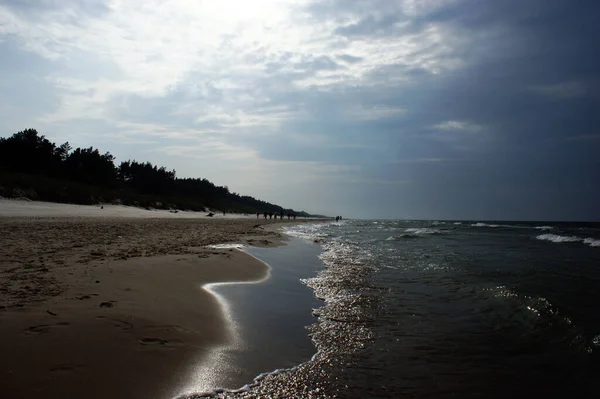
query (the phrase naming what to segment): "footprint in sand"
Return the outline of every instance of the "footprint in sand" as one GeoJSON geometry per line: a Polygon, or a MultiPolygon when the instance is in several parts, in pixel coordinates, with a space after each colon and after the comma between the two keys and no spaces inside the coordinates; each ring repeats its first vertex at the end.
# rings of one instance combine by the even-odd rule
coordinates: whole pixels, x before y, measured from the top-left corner
{"type": "Polygon", "coordinates": [[[49,372],[67,373],[75,371],[84,367],[83,365],[79,365],[61,364],[63,365],[58,365],[49,369],[49,372]]]}
{"type": "Polygon", "coordinates": [[[140,339],[139,342],[144,345],[166,345],[170,342],[168,341],[163,339],[157,338],[152,338],[147,337],[140,339]]]}
{"type": "Polygon", "coordinates": [[[114,302],[116,301],[108,301],[106,302],[101,302],[99,306],[99,307],[104,308],[110,308],[114,307],[114,302]]]}
{"type": "Polygon", "coordinates": [[[68,326],[70,324],[67,322],[62,322],[52,325],[38,325],[29,327],[22,332],[27,335],[33,335],[46,333],[50,332],[53,328],[58,327],[68,326]]]}
{"type": "Polygon", "coordinates": [[[160,338],[152,337],[145,337],[139,340],[139,344],[146,345],[157,346],[167,348],[173,348],[176,346],[183,344],[183,342],[178,340],[171,340],[171,341],[160,338]]]}

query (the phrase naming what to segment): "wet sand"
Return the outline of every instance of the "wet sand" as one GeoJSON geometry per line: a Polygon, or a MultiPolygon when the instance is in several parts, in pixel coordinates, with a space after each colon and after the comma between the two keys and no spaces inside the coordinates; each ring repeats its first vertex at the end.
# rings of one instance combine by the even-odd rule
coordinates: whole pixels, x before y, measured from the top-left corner
{"type": "Polygon", "coordinates": [[[191,369],[211,348],[225,344],[230,339],[228,326],[219,303],[202,285],[211,282],[261,280],[268,272],[268,266],[241,251],[208,249],[205,245],[229,242],[251,243],[257,245],[277,245],[282,236],[264,219],[193,219],[0,217],[0,366],[0,398],[56,398],[75,397],[98,398],[170,398],[184,386],[191,369]]]}

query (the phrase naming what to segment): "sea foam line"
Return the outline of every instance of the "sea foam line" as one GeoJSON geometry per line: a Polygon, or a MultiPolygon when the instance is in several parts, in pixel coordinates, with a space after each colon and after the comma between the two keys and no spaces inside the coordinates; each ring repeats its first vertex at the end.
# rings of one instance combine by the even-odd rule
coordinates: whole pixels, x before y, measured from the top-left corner
{"type": "Polygon", "coordinates": [[[564,236],[553,234],[543,234],[538,236],[535,238],[539,240],[550,241],[556,243],[578,242],[582,242],[592,247],[600,247],[600,239],[590,238],[583,238],[575,236],[564,236]]]}

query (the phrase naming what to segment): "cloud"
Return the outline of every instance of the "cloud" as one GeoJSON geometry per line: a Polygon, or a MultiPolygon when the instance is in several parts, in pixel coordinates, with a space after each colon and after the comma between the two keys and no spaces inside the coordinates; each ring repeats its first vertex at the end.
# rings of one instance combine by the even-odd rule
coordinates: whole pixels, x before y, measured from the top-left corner
{"type": "Polygon", "coordinates": [[[480,132],[484,129],[482,126],[464,121],[454,120],[450,120],[443,122],[433,126],[434,129],[446,131],[453,131],[475,133],[480,132]]]}
{"type": "MultiPolygon", "coordinates": [[[[313,190],[325,200],[315,202],[321,213],[337,207],[343,199],[347,210],[365,210],[364,201],[379,201],[375,208],[413,217],[465,215],[483,200],[498,205],[496,186],[522,199],[524,208],[543,215],[578,215],[595,213],[590,182],[598,180],[597,151],[591,145],[598,122],[595,110],[600,106],[600,52],[594,35],[599,7],[594,1],[584,1],[577,7],[560,2],[506,0],[497,3],[474,0],[433,1],[257,0],[252,2],[177,0],[84,0],[76,1],[4,1],[0,6],[0,89],[0,117],[8,133],[30,126],[80,145],[103,145],[121,158],[135,157],[176,168],[180,176],[202,175],[241,191],[283,202],[309,197],[305,193],[313,190]],[[556,180],[578,197],[578,208],[559,195],[555,207],[537,207],[556,180]],[[360,193],[363,182],[382,182],[368,195],[360,193]]],[[[479,217],[500,206],[481,207],[479,217]]],[[[517,206],[510,211],[520,216],[517,206]]]]}

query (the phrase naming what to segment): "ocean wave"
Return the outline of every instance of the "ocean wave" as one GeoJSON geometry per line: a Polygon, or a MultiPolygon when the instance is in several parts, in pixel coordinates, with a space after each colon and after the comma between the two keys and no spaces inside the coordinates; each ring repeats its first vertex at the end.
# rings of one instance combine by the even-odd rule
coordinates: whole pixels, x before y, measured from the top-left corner
{"type": "Polygon", "coordinates": [[[408,228],[404,230],[406,231],[404,232],[411,234],[411,233],[418,236],[425,235],[438,235],[443,233],[440,230],[431,228],[408,228]]]}
{"type": "Polygon", "coordinates": [[[414,238],[418,238],[421,236],[414,234],[402,234],[395,236],[391,236],[386,239],[386,240],[390,241],[391,240],[397,240],[414,238]]]}
{"type": "Polygon", "coordinates": [[[305,240],[322,242],[327,237],[329,237],[329,234],[323,233],[322,230],[332,224],[326,223],[306,223],[294,226],[288,227],[283,227],[282,229],[284,233],[294,237],[303,239],[305,240]]]}
{"type": "Polygon", "coordinates": [[[517,225],[497,224],[478,222],[470,225],[471,227],[492,228],[500,228],[523,229],[533,229],[545,231],[554,230],[555,227],[547,225],[537,226],[517,225]]]}
{"type": "Polygon", "coordinates": [[[543,234],[536,237],[536,239],[541,240],[550,241],[556,243],[578,242],[582,242],[592,247],[600,247],[600,239],[590,238],[583,238],[575,236],[564,236],[553,234],[543,234]]]}
{"type": "Polygon", "coordinates": [[[588,238],[587,238],[583,240],[584,243],[590,245],[588,246],[596,247],[600,247],[600,239],[588,238]]]}
{"type": "Polygon", "coordinates": [[[583,240],[583,239],[579,237],[573,236],[562,236],[554,234],[544,234],[537,236],[535,239],[549,241],[557,243],[574,242],[584,241],[583,240]]]}
{"type": "Polygon", "coordinates": [[[490,224],[478,222],[478,223],[471,224],[471,227],[485,227],[492,228],[505,227],[497,224],[490,224]]]}
{"type": "Polygon", "coordinates": [[[600,335],[592,336],[586,334],[573,322],[569,316],[565,314],[544,297],[534,297],[521,294],[505,286],[501,285],[496,287],[484,289],[484,291],[490,292],[493,297],[505,299],[509,305],[513,303],[517,307],[511,306],[505,311],[512,316],[507,318],[507,322],[511,323],[517,320],[525,325],[529,326],[529,334],[537,334],[541,331],[551,332],[548,328],[550,326],[559,339],[569,343],[571,348],[583,351],[589,354],[600,349],[600,335]]]}
{"type": "Polygon", "coordinates": [[[456,225],[460,225],[463,223],[461,222],[455,222],[452,224],[456,225]]]}

